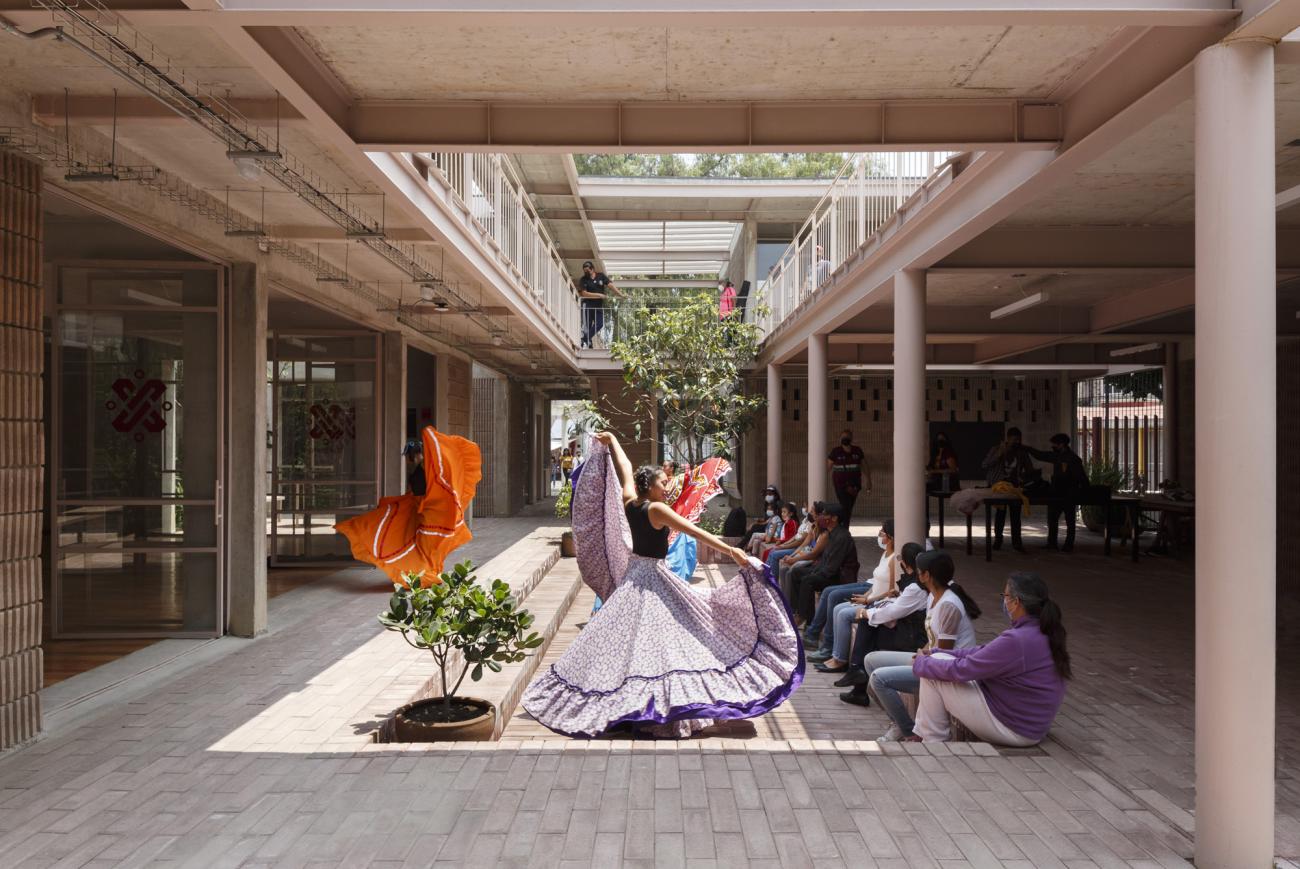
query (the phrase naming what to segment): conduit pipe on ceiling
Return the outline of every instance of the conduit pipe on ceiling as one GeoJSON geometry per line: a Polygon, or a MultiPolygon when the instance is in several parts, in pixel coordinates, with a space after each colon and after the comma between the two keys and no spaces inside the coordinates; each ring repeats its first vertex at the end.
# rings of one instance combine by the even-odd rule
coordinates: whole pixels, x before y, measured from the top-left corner
{"type": "MultiPolygon", "coordinates": [[[[253,134],[242,129],[197,95],[190,92],[178,81],[117,36],[108,32],[64,0],[40,0],[40,4],[56,15],[62,14],[72,26],[87,27],[92,37],[105,41],[108,46],[130,59],[139,78],[116,65],[113,60],[77,38],[60,25],[27,33],[0,18],[4,31],[27,40],[53,39],[70,44],[102,66],[135,86],[180,116],[193,122],[217,138],[230,149],[275,154],[276,158],[261,160],[264,171],[306,204],[349,233],[360,236],[360,242],[417,282],[436,284],[443,293],[454,298],[460,311],[490,334],[504,328],[485,315],[477,313],[478,308],[421,262],[416,254],[390,238],[379,229],[383,223],[372,219],[366,221],[364,212],[340,205],[325,191],[293,166],[288,154],[271,151],[253,134]],[[156,90],[146,84],[143,77],[152,77],[156,90]]],[[[107,9],[96,3],[90,7],[109,15],[107,9]]]]}

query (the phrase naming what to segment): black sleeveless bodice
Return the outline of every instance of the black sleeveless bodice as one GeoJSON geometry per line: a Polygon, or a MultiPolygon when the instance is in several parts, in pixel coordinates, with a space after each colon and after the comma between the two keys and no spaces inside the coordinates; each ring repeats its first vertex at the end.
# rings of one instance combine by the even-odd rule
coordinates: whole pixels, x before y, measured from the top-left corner
{"type": "Polygon", "coordinates": [[[644,501],[639,503],[632,502],[625,505],[625,513],[630,527],[634,554],[649,558],[662,559],[666,557],[668,550],[668,539],[670,530],[667,526],[657,530],[652,526],[648,513],[650,502],[644,501]]]}

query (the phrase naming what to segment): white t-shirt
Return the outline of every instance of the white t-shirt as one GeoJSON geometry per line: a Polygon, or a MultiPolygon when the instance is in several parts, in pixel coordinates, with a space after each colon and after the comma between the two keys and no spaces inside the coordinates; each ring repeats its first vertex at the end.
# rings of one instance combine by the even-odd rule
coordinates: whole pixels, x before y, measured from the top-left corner
{"type": "Polygon", "coordinates": [[[954,648],[968,648],[976,645],[976,635],[971,621],[960,598],[951,589],[947,589],[936,603],[931,596],[926,611],[925,626],[930,648],[938,648],[939,640],[955,640],[954,648]]]}

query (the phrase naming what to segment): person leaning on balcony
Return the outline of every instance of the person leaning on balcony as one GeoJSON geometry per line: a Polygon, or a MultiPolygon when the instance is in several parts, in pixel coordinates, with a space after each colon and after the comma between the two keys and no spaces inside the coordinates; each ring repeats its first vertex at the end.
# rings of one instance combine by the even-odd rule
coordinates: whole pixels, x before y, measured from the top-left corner
{"type": "Polygon", "coordinates": [[[604,328],[604,306],[609,293],[619,296],[625,295],[611,281],[605,273],[596,270],[592,261],[584,261],[583,266],[583,275],[579,280],[579,295],[582,300],[583,326],[581,343],[583,347],[592,347],[595,335],[604,328]]]}
{"type": "Polygon", "coordinates": [[[726,318],[734,313],[736,309],[737,292],[733,282],[729,278],[725,282],[720,292],[719,303],[719,315],[720,319],[726,318]]]}

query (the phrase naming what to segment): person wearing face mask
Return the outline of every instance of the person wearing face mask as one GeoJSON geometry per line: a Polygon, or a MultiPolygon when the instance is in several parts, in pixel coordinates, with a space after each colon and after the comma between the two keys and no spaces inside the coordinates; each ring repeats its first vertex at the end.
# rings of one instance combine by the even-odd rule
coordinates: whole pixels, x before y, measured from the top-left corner
{"type": "Polygon", "coordinates": [[[839,584],[826,588],[819,597],[814,617],[804,634],[805,644],[817,650],[807,655],[808,662],[820,665],[816,668],[823,671],[821,664],[832,658],[837,628],[833,616],[838,606],[852,599],[871,595],[885,596],[896,586],[897,570],[895,562],[894,533],[893,519],[886,519],[877,535],[877,543],[882,551],[880,559],[868,581],[839,584]]]}
{"type": "Polygon", "coordinates": [[[1015,572],[1009,576],[1002,594],[1002,609],[1011,626],[988,644],[942,652],[927,648],[913,662],[914,673],[921,679],[915,730],[924,742],[941,742],[949,740],[951,718],[955,716],[982,741],[1013,747],[1035,746],[1047,735],[1066,694],[1066,682],[1072,674],[1061,610],[1050,597],[1046,583],[1034,572],[1015,572]]]}
{"type": "MultiPolygon", "coordinates": [[[[811,548],[815,536],[813,531],[814,525],[814,519],[813,504],[809,502],[793,538],[776,547],[767,554],[766,562],[773,576],[780,576],[782,564],[784,559],[797,553],[805,547],[811,548]]],[[[795,516],[798,512],[796,507],[795,516]]]]}
{"type": "Polygon", "coordinates": [[[794,566],[789,577],[791,591],[790,600],[798,624],[801,628],[811,622],[815,611],[815,594],[833,584],[839,584],[845,579],[853,581],[859,568],[854,540],[846,528],[841,525],[842,515],[841,509],[833,505],[826,505],[825,511],[819,516],[822,532],[826,538],[825,546],[815,561],[794,566]]]}
{"type": "Polygon", "coordinates": [[[1060,518],[1064,514],[1066,521],[1066,536],[1062,551],[1072,552],[1075,539],[1078,499],[1083,490],[1090,484],[1081,458],[1071,449],[1069,436],[1059,432],[1050,439],[1051,448],[1048,452],[1026,446],[1027,451],[1037,460],[1052,463],[1053,468],[1051,482],[1053,498],[1048,507],[1048,541],[1045,548],[1058,549],[1058,527],[1060,518]]]}
{"type": "Polygon", "coordinates": [[[764,491],[764,518],[754,521],[749,527],[745,535],[747,540],[752,539],[751,535],[765,533],[773,517],[778,513],[782,500],[778,488],[774,485],[768,485],[764,491]]]}
{"type": "MultiPolygon", "coordinates": [[[[886,520],[877,536],[877,542],[883,553],[869,583],[855,585],[850,593],[841,591],[850,587],[842,585],[826,589],[820,597],[826,604],[823,619],[827,627],[823,634],[823,648],[808,657],[819,672],[840,673],[847,671],[853,623],[858,613],[880,601],[899,594],[898,579],[899,569],[894,548],[893,520],[886,520]]],[[[815,619],[812,627],[818,627],[815,619]]]]}
{"type": "Polygon", "coordinates": [[[913,652],[925,643],[924,612],[931,594],[917,580],[916,560],[924,550],[920,544],[909,542],[901,547],[897,561],[897,594],[879,600],[871,606],[864,607],[856,612],[848,672],[833,684],[837,687],[851,687],[851,691],[839,694],[840,700],[854,705],[869,706],[871,701],[867,691],[868,676],[864,668],[866,655],[876,651],[913,652]]]}
{"type": "MultiPolygon", "coordinates": [[[[923,648],[946,651],[971,647],[976,644],[972,620],[978,618],[981,612],[977,604],[955,581],[955,565],[950,554],[942,550],[921,553],[916,562],[919,583],[927,590],[925,625],[927,641],[923,648]]],[[[873,651],[866,656],[863,667],[868,675],[867,691],[878,701],[894,723],[877,741],[903,741],[913,737],[914,723],[900,694],[916,694],[919,689],[919,678],[913,671],[914,654],[909,652],[873,651]]]]}
{"type": "Polygon", "coordinates": [[[841,432],[840,443],[828,453],[827,464],[832,476],[832,482],[843,516],[844,527],[848,527],[858,495],[863,491],[863,478],[865,472],[866,490],[869,495],[871,491],[871,474],[863,450],[852,442],[852,430],[845,429],[841,432]]]}
{"type": "Polygon", "coordinates": [[[939,492],[953,492],[960,490],[960,484],[958,479],[959,463],[956,455],[945,432],[939,432],[936,436],[927,468],[927,486],[930,491],[939,492]]]}

